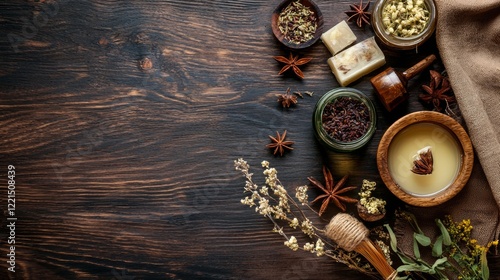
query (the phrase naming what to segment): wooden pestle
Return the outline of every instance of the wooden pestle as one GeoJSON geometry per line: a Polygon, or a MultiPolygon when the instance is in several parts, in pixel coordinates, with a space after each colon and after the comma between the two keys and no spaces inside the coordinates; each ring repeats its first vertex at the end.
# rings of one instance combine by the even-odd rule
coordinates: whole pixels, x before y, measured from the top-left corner
{"type": "Polygon", "coordinates": [[[428,56],[402,73],[401,73],[390,67],[369,80],[375,89],[378,97],[386,109],[390,112],[400,104],[408,99],[409,95],[406,89],[408,81],[418,74],[423,70],[429,66],[436,60],[436,56],[433,54],[428,56]]]}
{"type": "Polygon", "coordinates": [[[326,236],[334,241],[343,249],[347,251],[356,251],[362,255],[371,263],[384,279],[395,279],[397,273],[394,268],[391,267],[387,261],[381,249],[368,238],[369,230],[358,220],[349,214],[339,213],[331,219],[330,223],[326,227],[326,236]]]}

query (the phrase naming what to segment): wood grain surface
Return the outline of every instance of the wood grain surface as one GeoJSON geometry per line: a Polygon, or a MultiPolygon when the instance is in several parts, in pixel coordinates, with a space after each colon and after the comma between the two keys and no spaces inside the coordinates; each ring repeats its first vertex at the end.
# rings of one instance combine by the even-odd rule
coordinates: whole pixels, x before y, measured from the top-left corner
{"type": "MultiPolygon", "coordinates": [[[[382,184],[376,168],[376,148],[385,129],[403,114],[428,108],[418,101],[420,85],[430,80],[426,71],[409,82],[410,100],[397,110],[387,113],[375,96],[369,80],[385,66],[351,85],[367,94],[376,104],[378,116],[378,129],[369,145],[357,153],[341,154],[325,151],[314,138],[311,119],[315,104],[322,94],[339,86],[325,61],[331,56],[321,41],[297,54],[314,58],[304,69],[305,79],[299,80],[289,74],[277,75],[281,66],[271,56],[289,54],[272,35],[269,17],[278,1],[250,0],[134,1],[10,0],[0,2],[0,146],[1,202],[0,279],[366,279],[362,275],[328,259],[289,250],[278,235],[271,232],[272,224],[242,203],[244,179],[233,169],[233,160],[243,156],[259,174],[260,161],[267,160],[278,169],[280,178],[290,191],[297,186],[307,184],[307,176],[321,178],[321,166],[327,163],[336,178],[350,172],[349,184],[359,185],[365,177],[382,184]],[[7,272],[7,165],[16,167],[16,273],[7,272]],[[286,129],[295,149],[283,157],[276,157],[264,146],[270,142],[268,136],[286,129]],[[285,110],[278,105],[276,96],[287,89],[314,92],[312,97],[299,98],[297,106],[285,110]]],[[[432,40],[416,52],[398,53],[385,50],[388,64],[401,72],[430,53],[438,54],[432,40]]],[[[347,17],[342,12],[349,9],[349,2],[317,0],[325,21],[325,30],[347,17]]],[[[359,40],[373,36],[372,30],[349,23],[359,40]]],[[[491,257],[492,280],[500,278],[499,261],[491,257]]],[[[394,208],[400,204],[387,191],[381,190],[394,208]]],[[[438,60],[432,67],[442,71],[442,66],[438,60]]],[[[319,193],[311,190],[310,198],[319,193]]]]}

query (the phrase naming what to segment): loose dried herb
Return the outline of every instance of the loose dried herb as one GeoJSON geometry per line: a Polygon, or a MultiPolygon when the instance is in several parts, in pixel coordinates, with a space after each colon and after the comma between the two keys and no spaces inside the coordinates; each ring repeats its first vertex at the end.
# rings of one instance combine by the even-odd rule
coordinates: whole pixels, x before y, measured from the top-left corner
{"type": "Polygon", "coordinates": [[[296,91],[293,93],[301,98],[303,98],[303,94],[299,91],[296,91]]]}
{"type": "Polygon", "coordinates": [[[351,142],[360,138],[368,131],[371,121],[368,107],[361,100],[349,97],[339,97],[332,102],[326,105],[323,111],[322,118],[322,125],[325,131],[334,139],[341,142],[351,142]]]}
{"type": "Polygon", "coordinates": [[[311,97],[313,96],[314,92],[309,91],[305,91],[304,93],[311,97]]]}
{"type": "Polygon", "coordinates": [[[298,1],[294,1],[281,11],[278,18],[278,26],[280,31],[284,36],[286,40],[292,43],[297,44],[303,43],[313,39],[315,33],[317,28],[317,19],[315,13],[309,7],[305,6],[298,1]]]}

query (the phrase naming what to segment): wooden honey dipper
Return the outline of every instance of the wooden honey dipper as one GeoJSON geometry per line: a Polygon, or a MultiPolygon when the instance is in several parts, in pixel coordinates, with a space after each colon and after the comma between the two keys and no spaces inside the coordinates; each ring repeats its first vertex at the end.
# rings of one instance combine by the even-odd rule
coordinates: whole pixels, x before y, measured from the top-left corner
{"type": "Polygon", "coordinates": [[[373,243],[368,237],[370,231],[361,222],[349,214],[339,213],[331,219],[330,223],[326,227],[326,236],[333,240],[335,242],[343,249],[347,251],[356,251],[362,255],[371,263],[384,279],[395,279],[397,273],[395,269],[390,266],[380,248],[373,243]]]}
{"type": "Polygon", "coordinates": [[[413,66],[401,73],[390,67],[369,80],[375,89],[378,97],[386,109],[390,112],[400,104],[409,98],[409,94],[406,89],[408,81],[418,74],[423,70],[429,66],[436,60],[436,56],[432,54],[428,56],[413,66]]]}

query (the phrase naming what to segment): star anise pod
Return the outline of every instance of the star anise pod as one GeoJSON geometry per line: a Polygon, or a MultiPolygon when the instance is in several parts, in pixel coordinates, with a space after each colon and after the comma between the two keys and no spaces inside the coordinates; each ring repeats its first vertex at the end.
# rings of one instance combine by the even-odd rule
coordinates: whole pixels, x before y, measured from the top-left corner
{"type": "Polygon", "coordinates": [[[348,11],[344,13],[349,16],[348,21],[352,19],[356,19],[356,23],[359,27],[363,27],[364,22],[365,23],[369,25],[370,25],[370,22],[371,12],[368,12],[369,8],[371,2],[368,2],[364,8],[363,5],[363,1],[361,0],[359,5],[353,4],[350,5],[351,11],[348,11]]]}
{"type": "Polygon", "coordinates": [[[295,95],[291,95],[290,92],[290,88],[288,88],[285,94],[282,94],[278,95],[278,100],[277,100],[283,107],[288,108],[292,105],[297,104],[297,98],[295,95]]]}
{"type": "Polygon", "coordinates": [[[442,76],[441,74],[434,70],[430,70],[431,80],[429,86],[425,85],[422,85],[423,90],[424,88],[425,93],[419,94],[419,98],[423,101],[427,103],[432,103],[436,111],[442,111],[441,103],[442,101],[448,104],[453,103],[456,101],[455,97],[451,95],[447,95],[451,92],[451,86],[447,77],[442,76]]]}
{"type": "Polygon", "coordinates": [[[303,73],[298,66],[303,65],[311,61],[313,59],[309,57],[298,59],[299,55],[295,56],[294,57],[292,53],[290,53],[289,58],[287,58],[283,56],[274,56],[273,58],[279,62],[286,64],[280,71],[278,74],[279,76],[290,69],[293,69],[293,72],[299,77],[303,79],[304,78],[304,74],[303,73]]]}
{"type": "Polygon", "coordinates": [[[411,170],[414,173],[420,175],[427,175],[432,173],[433,171],[433,157],[430,146],[428,146],[418,151],[416,155],[414,157],[413,166],[411,170]]]}
{"type": "Polygon", "coordinates": [[[294,149],[290,146],[294,144],[294,142],[292,141],[285,141],[285,140],[287,132],[286,129],[281,136],[279,133],[280,132],[276,132],[277,136],[275,137],[269,135],[269,137],[272,141],[273,142],[265,146],[270,149],[274,149],[273,154],[275,155],[280,154],[282,157],[286,149],[287,150],[292,150],[294,149]]]}
{"type": "Polygon", "coordinates": [[[313,200],[312,203],[323,199],[322,205],[319,211],[319,216],[321,216],[325,211],[330,201],[332,201],[338,208],[344,212],[346,211],[346,206],[342,203],[355,203],[359,200],[345,196],[341,195],[357,188],[353,186],[345,187],[343,186],[348,178],[348,175],[346,175],[339,181],[334,185],[334,181],[331,173],[326,166],[323,166],[323,173],[325,180],[325,185],[321,184],[319,181],[312,177],[308,177],[308,180],[316,187],[322,190],[325,194],[320,195],[313,200]]]}

